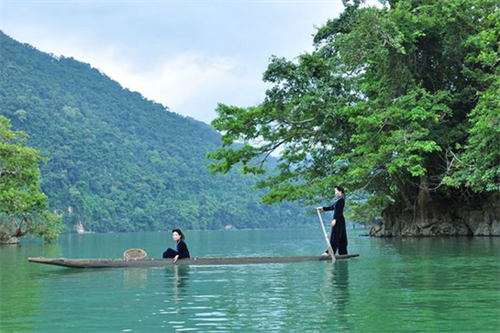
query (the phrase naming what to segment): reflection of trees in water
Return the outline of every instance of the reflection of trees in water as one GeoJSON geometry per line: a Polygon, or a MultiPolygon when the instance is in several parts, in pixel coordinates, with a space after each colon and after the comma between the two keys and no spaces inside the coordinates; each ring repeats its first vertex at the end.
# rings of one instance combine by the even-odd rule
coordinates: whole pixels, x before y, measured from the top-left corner
{"type": "Polygon", "coordinates": [[[337,324],[335,326],[342,329],[348,329],[350,325],[346,313],[346,308],[349,303],[350,298],[349,283],[349,262],[347,261],[338,261],[333,264],[329,264],[325,265],[325,279],[323,297],[323,302],[327,307],[327,321],[333,321],[337,324]]]}
{"type": "Polygon", "coordinates": [[[55,257],[60,256],[61,249],[59,244],[39,244],[41,245],[23,246],[0,246],[0,331],[15,332],[31,331],[32,327],[30,322],[25,319],[29,317],[34,317],[38,315],[38,309],[42,299],[40,292],[43,286],[43,278],[58,275],[67,271],[63,270],[48,270],[44,267],[39,265],[27,264],[25,259],[35,254],[50,257],[55,257]]]}

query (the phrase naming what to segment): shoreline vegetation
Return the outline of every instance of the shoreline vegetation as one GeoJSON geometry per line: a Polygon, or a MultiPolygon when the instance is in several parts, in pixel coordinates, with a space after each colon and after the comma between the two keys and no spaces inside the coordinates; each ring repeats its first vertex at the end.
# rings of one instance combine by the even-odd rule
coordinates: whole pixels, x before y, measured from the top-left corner
{"type": "Polygon", "coordinates": [[[8,241],[31,233],[48,241],[56,239],[61,232],[125,232],[167,230],[177,227],[188,230],[257,229],[301,227],[314,223],[306,207],[333,199],[333,187],[343,185],[348,196],[346,218],[371,226],[370,237],[500,236],[500,57],[500,13],[497,0],[428,1],[424,7],[418,0],[385,1],[381,7],[367,7],[357,0],[344,2],[344,12],[318,29],[312,40],[314,49],[290,60],[273,55],[262,79],[269,87],[261,104],[249,107],[219,104],[211,126],[175,113],[168,108],[124,88],[91,65],[69,58],[40,52],[28,44],[19,43],[0,31],[2,50],[0,79],[2,107],[0,111],[0,137],[6,162],[0,168],[0,236],[8,241]]]}
{"type": "MultiPolygon", "coordinates": [[[[359,233],[357,237],[393,238],[409,239],[432,238],[458,238],[489,237],[499,237],[496,235],[479,235],[457,234],[421,234],[417,235],[407,234],[394,236],[392,235],[374,235],[370,234],[373,227],[369,226],[364,227],[348,228],[347,230],[367,231],[363,233],[359,233]]],[[[221,231],[228,232],[234,231],[257,230],[288,230],[290,229],[319,230],[319,227],[303,227],[299,228],[273,228],[251,229],[237,229],[197,230],[186,230],[190,232],[196,231],[199,232],[217,232],[221,231]]],[[[106,234],[139,233],[144,231],[126,231],[118,232],[120,231],[98,232],[86,232],[82,234],[75,232],[68,231],[60,234],[61,235],[74,235],[97,234],[106,234]]],[[[12,239],[5,241],[0,240],[0,246],[17,245],[22,244],[21,240],[14,237],[12,239]]],[[[154,233],[168,233],[168,229],[167,231],[148,231],[154,233]]]]}

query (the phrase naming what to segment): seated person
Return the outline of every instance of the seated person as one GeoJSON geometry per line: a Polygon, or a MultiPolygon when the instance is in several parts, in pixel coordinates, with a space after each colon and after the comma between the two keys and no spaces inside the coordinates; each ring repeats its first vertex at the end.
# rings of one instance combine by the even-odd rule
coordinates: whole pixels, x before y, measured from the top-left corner
{"type": "Polygon", "coordinates": [[[163,258],[173,258],[173,263],[174,263],[179,259],[190,258],[190,254],[187,246],[185,242],[184,241],[185,237],[181,230],[179,229],[173,229],[172,232],[172,236],[177,245],[176,247],[177,251],[170,248],[167,249],[163,254],[163,258]]]}

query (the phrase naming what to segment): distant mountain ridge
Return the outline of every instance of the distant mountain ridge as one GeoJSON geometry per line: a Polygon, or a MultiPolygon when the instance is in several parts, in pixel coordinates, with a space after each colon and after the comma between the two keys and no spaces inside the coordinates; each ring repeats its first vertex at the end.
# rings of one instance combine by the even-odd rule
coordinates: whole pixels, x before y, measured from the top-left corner
{"type": "Polygon", "coordinates": [[[146,99],[138,93],[125,89],[95,68],[71,58],[53,56],[39,51],[27,44],[21,44],[0,31],[0,114],[10,119],[14,130],[24,130],[29,136],[27,144],[41,151],[42,155],[51,159],[42,168],[42,189],[48,195],[52,209],[62,213],[67,230],[72,230],[78,222],[82,222],[86,230],[105,232],[113,231],[167,230],[175,226],[190,229],[218,229],[231,226],[237,228],[266,228],[304,225],[308,218],[300,207],[290,204],[267,206],[259,202],[263,192],[249,189],[258,179],[233,172],[227,175],[211,175],[206,168],[205,154],[220,145],[220,134],[206,124],[171,112],[162,105],[146,99]]]}

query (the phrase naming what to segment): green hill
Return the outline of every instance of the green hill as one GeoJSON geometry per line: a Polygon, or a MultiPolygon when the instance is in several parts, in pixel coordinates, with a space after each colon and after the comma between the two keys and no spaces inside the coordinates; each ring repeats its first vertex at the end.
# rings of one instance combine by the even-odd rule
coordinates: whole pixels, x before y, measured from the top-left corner
{"type": "Polygon", "coordinates": [[[251,189],[258,179],[232,172],[227,175],[211,175],[206,168],[205,154],[218,148],[221,139],[220,134],[206,124],[171,112],[164,106],[149,100],[138,93],[127,90],[98,70],[73,58],[59,57],[38,51],[32,46],[19,43],[0,31],[0,114],[10,119],[15,130],[25,131],[29,136],[27,144],[37,149],[50,160],[42,168],[42,190],[48,195],[52,209],[62,214],[67,230],[72,230],[75,224],[81,220],[87,230],[104,232],[111,231],[166,230],[175,226],[190,229],[218,229],[230,225],[237,228],[265,228],[303,225],[309,219],[302,208],[289,204],[268,206],[260,203],[263,192],[251,189]]]}

